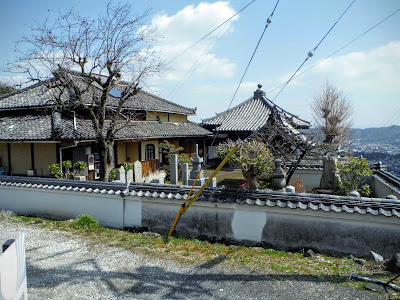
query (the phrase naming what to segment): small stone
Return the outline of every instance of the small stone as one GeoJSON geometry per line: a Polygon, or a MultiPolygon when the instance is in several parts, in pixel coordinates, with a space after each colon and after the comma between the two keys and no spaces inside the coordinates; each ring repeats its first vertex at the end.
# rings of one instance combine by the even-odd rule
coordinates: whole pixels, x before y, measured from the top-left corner
{"type": "Polygon", "coordinates": [[[306,251],[303,255],[305,257],[317,257],[318,255],[310,249],[306,251]]]}
{"type": "Polygon", "coordinates": [[[352,260],[356,263],[360,265],[365,265],[366,263],[367,262],[363,259],[357,258],[352,258],[352,260]]]}
{"type": "Polygon", "coordinates": [[[376,253],[372,251],[369,252],[373,255],[375,261],[378,263],[383,262],[383,257],[377,253],[376,253]]]}
{"type": "Polygon", "coordinates": [[[400,273],[400,253],[398,253],[384,263],[385,267],[385,270],[389,271],[393,273],[400,273]]]}

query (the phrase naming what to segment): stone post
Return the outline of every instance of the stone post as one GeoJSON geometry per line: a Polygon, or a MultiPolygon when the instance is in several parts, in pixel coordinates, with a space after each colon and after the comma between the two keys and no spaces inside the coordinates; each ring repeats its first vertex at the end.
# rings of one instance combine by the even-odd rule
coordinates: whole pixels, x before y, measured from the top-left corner
{"type": "Polygon", "coordinates": [[[124,183],[126,182],[125,170],[123,166],[122,166],[118,168],[116,174],[116,180],[120,181],[124,183]]]}
{"type": "Polygon", "coordinates": [[[323,171],[320,182],[320,188],[323,189],[335,189],[335,181],[339,179],[338,175],[335,171],[337,164],[337,158],[331,156],[327,156],[323,158],[323,171]]]}
{"type": "Polygon", "coordinates": [[[126,174],[126,181],[127,183],[132,182],[134,181],[133,174],[133,169],[131,169],[127,171],[126,174]]]}
{"type": "Polygon", "coordinates": [[[170,178],[171,184],[177,184],[178,182],[178,155],[176,154],[171,154],[170,157],[170,178]]]}
{"type": "Polygon", "coordinates": [[[182,166],[182,184],[184,185],[188,185],[189,173],[189,164],[187,163],[183,163],[182,166]]]}
{"type": "Polygon", "coordinates": [[[142,165],[140,161],[135,161],[133,168],[134,170],[134,178],[135,182],[142,182],[142,165]]]}

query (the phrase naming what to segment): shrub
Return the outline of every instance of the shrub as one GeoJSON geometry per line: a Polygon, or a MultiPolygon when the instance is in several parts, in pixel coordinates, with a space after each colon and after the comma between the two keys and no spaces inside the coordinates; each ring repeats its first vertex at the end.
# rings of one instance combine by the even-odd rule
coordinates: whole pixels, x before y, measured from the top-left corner
{"type": "Polygon", "coordinates": [[[97,220],[92,217],[92,216],[86,214],[81,216],[72,222],[72,227],[75,229],[89,229],[100,228],[100,226],[97,220]]]}
{"type": "Polygon", "coordinates": [[[341,194],[346,195],[352,190],[356,190],[368,196],[371,194],[371,190],[368,184],[363,185],[363,187],[359,188],[359,184],[361,179],[366,176],[371,176],[372,174],[371,170],[368,164],[368,160],[364,158],[349,158],[345,163],[338,162],[336,169],[340,179],[336,181],[336,185],[339,190],[341,194]]]}
{"type": "Polygon", "coordinates": [[[170,155],[172,154],[179,154],[178,156],[178,169],[179,179],[183,178],[182,177],[182,163],[186,163],[190,164],[190,160],[189,156],[185,153],[180,154],[178,153],[184,150],[184,148],[182,147],[177,147],[166,140],[164,140],[159,146],[162,148],[164,153],[167,153],[167,162],[164,166],[164,169],[166,172],[168,180],[170,177],[170,155]]]}
{"type": "Polygon", "coordinates": [[[48,170],[49,170],[51,176],[56,178],[58,179],[62,178],[62,174],[63,175],[59,164],[55,163],[56,164],[51,164],[48,166],[48,170]]]}
{"type": "Polygon", "coordinates": [[[295,187],[295,191],[298,193],[303,193],[304,191],[304,186],[301,182],[299,178],[297,178],[293,180],[292,186],[295,187]]]}
{"type": "Polygon", "coordinates": [[[123,166],[125,170],[125,172],[127,172],[132,169],[133,169],[133,163],[129,162],[125,162],[123,165],[123,166]]]}
{"type": "Polygon", "coordinates": [[[272,173],[274,166],[272,152],[267,148],[265,144],[259,141],[255,140],[249,142],[245,142],[240,140],[235,141],[229,140],[218,145],[218,155],[222,158],[224,158],[236,144],[238,148],[228,161],[232,165],[241,167],[243,175],[249,184],[249,189],[255,189],[258,187],[257,178],[262,177],[268,179],[272,173]]]}
{"type": "Polygon", "coordinates": [[[64,175],[65,173],[65,178],[68,179],[72,178],[73,176],[72,171],[71,173],[72,167],[72,161],[70,160],[65,160],[67,161],[63,161],[62,164],[65,170],[64,175]]]}
{"type": "Polygon", "coordinates": [[[109,174],[109,176],[108,181],[111,182],[115,180],[117,175],[117,169],[112,169],[109,174]]]}
{"type": "Polygon", "coordinates": [[[76,161],[78,162],[74,163],[73,167],[76,172],[80,175],[81,175],[81,172],[85,170],[87,167],[87,163],[83,161],[76,161]]]}

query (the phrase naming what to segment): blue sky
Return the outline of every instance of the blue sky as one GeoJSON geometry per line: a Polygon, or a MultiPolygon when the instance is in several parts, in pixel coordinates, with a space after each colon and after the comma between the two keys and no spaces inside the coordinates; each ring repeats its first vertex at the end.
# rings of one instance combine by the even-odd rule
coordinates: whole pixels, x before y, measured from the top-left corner
{"type": "MultiPolygon", "coordinates": [[[[386,21],[347,47],[291,82],[275,101],[280,106],[304,119],[312,121],[310,106],[313,98],[326,80],[333,82],[346,93],[354,106],[354,125],[359,128],[387,126],[400,123],[400,11],[386,21]]],[[[146,89],[168,100],[190,107],[197,107],[197,116],[191,120],[199,121],[227,109],[245,68],[276,1],[256,0],[232,22],[177,59],[163,78],[153,78],[147,82],[146,89]]],[[[310,50],[316,45],[351,2],[351,0],[313,0],[295,1],[281,0],[238,93],[233,102],[233,107],[251,97],[258,83],[263,84],[263,90],[267,92],[285,82],[303,61],[310,50]]],[[[139,12],[151,7],[151,14],[146,22],[150,25],[156,25],[160,34],[164,37],[157,46],[162,59],[169,60],[221,23],[251,0],[211,1],[207,2],[183,0],[164,1],[148,0],[144,1],[127,1],[139,12]]],[[[55,15],[58,10],[65,11],[73,7],[83,15],[93,17],[104,9],[106,1],[94,0],[69,1],[47,0],[29,1],[16,0],[3,2],[0,14],[0,65],[14,59],[13,43],[23,34],[29,34],[29,25],[55,15]]],[[[395,11],[400,8],[400,2],[387,0],[377,1],[357,0],[318,48],[314,56],[303,66],[304,70],[323,59],[395,11]]],[[[0,73],[0,80],[7,79],[8,74],[0,73]]],[[[266,95],[272,100],[276,95],[276,91],[266,95]]]]}

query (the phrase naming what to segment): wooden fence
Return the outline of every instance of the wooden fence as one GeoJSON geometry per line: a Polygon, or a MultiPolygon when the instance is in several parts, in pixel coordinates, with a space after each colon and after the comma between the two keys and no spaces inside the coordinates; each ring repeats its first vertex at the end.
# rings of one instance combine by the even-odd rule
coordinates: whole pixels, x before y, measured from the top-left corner
{"type": "Polygon", "coordinates": [[[142,165],[142,176],[145,177],[155,173],[159,171],[160,167],[160,164],[159,159],[155,159],[153,160],[141,161],[142,165]]]}

